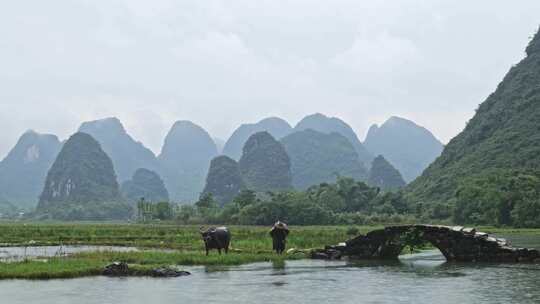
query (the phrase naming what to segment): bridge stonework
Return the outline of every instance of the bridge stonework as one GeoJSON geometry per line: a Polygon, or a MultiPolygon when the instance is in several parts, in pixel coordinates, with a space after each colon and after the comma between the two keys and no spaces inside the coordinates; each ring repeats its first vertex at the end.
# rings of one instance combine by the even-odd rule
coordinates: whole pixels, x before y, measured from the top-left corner
{"type": "Polygon", "coordinates": [[[490,236],[486,233],[479,232],[472,228],[429,225],[405,225],[401,226],[391,226],[369,232],[365,235],[360,235],[341,244],[332,246],[327,246],[323,249],[311,251],[311,257],[317,259],[339,259],[343,257],[351,259],[397,259],[402,250],[408,245],[414,245],[420,242],[429,242],[444,255],[447,261],[472,262],[540,262],[540,251],[533,249],[512,247],[506,240],[490,236]]]}

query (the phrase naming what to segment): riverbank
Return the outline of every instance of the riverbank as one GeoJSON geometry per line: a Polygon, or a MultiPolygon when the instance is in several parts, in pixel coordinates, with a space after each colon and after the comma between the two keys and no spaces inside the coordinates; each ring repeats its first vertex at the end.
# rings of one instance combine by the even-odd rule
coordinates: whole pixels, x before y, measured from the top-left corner
{"type": "MultiPolygon", "coordinates": [[[[306,256],[302,253],[279,256],[271,251],[271,240],[268,234],[269,227],[229,226],[232,235],[231,250],[229,254],[218,255],[217,251],[212,251],[208,257],[204,252],[204,246],[199,233],[199,227],[162,224],[121,224],[71,223],[34,223],[0,223],[0,242],[5,246],[63,246],[92,245],[137,247],[145,250],[127,252],[105,251],[76,253],[65,257],[48,257],[8,263],[0,263],[0,279],[38,279],[69,278],[100,275],[104,267],[114,261],[122,261],[128,263],[131,269],[135,270],[134,275],[144,275],[154,268],[175,265],[185,266],[198,265],[212,266],[223,265],[237,265],[268,261],[277,262],[287,259],[300,259],[306,256]]],[[[288,241],[288,248],[307,249],[320,247],[347,239],[347,227],[324,227],[294,227],[288,241]]]]}
{"type": "MultiPolygon", "coordinates": [[[[149,271],[157,267],[203,265],[207,266],[238,265],[264,261],[279,262],[290,259],[301,259],[307,257],[302,253],[314,248],[321,248],[329,244],[336,244],[360,233],[364,233],[381,227],[370,226],[358,227],[336,226],[322,226],[292,227],[287,247],[299,249],[298,253],[279,256],[271,252],[271,240],[268,234],[268,227],[245,226],[229,226],[232,236],[231,253],[220,255],[215,251],[205,257],[203,244],[200,238],[199,227],[162,224],[145,225],[141,224],[51,223],[5,223],[0,223],[0,242],[6,246],[96,245],[111,246],[128,246],[146,249],[139,251],[118,252],[114,251],[82,252],[63,257],[56,256],[9,263],[0,263],[0,279],[39,279],[70,278],[100,275],[105,266],[115,261],[127,262],[135,275],[148,275],[149,271]]],[[[478,229],[489,233],[509,235],[540,235],[540,229],[505,229],[485,227],[478,229]]]]}

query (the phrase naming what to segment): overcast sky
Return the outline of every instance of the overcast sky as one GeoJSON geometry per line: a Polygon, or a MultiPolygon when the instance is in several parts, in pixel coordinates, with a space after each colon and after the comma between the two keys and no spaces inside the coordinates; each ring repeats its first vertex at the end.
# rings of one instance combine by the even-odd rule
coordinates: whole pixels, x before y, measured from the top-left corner
{"type": "Polygon", "coordinates": [[[239,124],[277,115],[294,124],[305,115],[317,112],[340,117],[352,125],[362,140],[371,123],[381,123],[392,114],[408,118],[430,129],[444,143],[461,131],[479,104],[491,93],[510,67],[524,57],[524,48],[540,24],[540,0],[477,0],[473,1],[439,0],[370,1],[348,0],[194,0],[190,1],[148,0],[19,0],[0,2],[0,159],[4,156],[24,131],[30,128],[42,133],[53,133],[64,139],[76,130],[82,121],[114,116],[120,118],[130,134],[158,153],[164,137],[175,120],[188,119],[206,128],[212,135],[226,139],[239,124]]]}

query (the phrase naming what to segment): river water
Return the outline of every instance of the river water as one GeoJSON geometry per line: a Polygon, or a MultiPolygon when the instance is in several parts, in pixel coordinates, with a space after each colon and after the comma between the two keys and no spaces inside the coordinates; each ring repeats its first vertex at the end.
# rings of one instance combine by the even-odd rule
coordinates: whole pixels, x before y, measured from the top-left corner
{"type": "MultiPolygon", "coordinates": [[[[186,267],[192,276],[166,279],[144,278],[117,278],[97,277],[63,280],[36,281],[14,280],[0,281],[0,303],[19,304],[25,303],[58,304],[76,303],[80,304],[125,303],[139,304],[158,303],[251,303],[443,303],[540,303],[540,264],[469,264],[447,263],[437,250],[402,256],[399,261],[388,263],[303,260],[280,263],[260,263],[231,267],[186,267]]],[[[540,245],[540,237],[514,237],[527,245],[540,245]]]]}
{"type": "Polygon", "coordinates": [[[69,245],[65,246],[27,246],[5,247],[0,247],[0,262],[15,262],[27,259],[35,259],[53,257],[61,257],[76,253],[86,252],[105,251],[125,252],[134,251],[138,251],[139,249],[135,247],[109,246],[82,245],[78,246],[69,245]]]}

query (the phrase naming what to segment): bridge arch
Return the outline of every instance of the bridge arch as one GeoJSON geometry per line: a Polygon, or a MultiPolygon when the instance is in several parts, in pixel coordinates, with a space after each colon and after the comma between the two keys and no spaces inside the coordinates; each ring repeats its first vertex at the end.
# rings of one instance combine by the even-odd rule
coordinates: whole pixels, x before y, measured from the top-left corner
{"type": "Polygon", "coordinates": [[[312,251],[312,257],[334,259],[344,257],[352,259],[397,259],[405,246],[410,245],[414,246],[424,242],[429,242],[443,254],[447,261],[474,262],[522,262],[540,260],[540,254],[538,250],[512,247],[506,240],[490,236],[486,233],[476,231],[476,229],[471,228],[430,225],[403,225],[399,226],[389,226],[382,229],[374,230],[364,235],[360,235],[339,245],[333,246],[326,246],[325,250],[312,251]]]}

